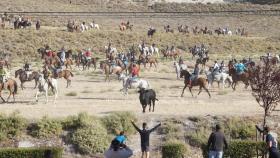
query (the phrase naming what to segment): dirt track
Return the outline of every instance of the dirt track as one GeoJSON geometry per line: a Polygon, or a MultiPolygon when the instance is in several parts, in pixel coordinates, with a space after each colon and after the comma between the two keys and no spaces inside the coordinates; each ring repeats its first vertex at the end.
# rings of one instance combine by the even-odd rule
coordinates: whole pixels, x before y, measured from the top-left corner
{"type": "MultiPolygon", "coordinates": [[[[142,116],[140,104],[138,99],[138,95],[135,90],[129,90],[129,95],[124,97],[120,91],[122,82],[117,81],[114,76],[113,79],[110,83],[104,83],[104,75],[98,70],[95,72],[90,71],[84,72],[79,72],[74,76],[71,87],[66,89],[66,82],[63,78],[59,80],[59,96],[56,104],[52,104],[53,97],[49,98],[50,102],[46,104],[43,96],[39,98],[39,102],[35,103],[35,97],[36,90],[32,89],[34,82],[25,83],[27,88],[23,91],[20,89],[16,97],[16,103],[12,104],[1,104],[0,107],[1,112],[6,113],[10,113],[16,110],[19,110],[23,116],[30,118],[39,118],[45,115],[52,117],[62,117],[79,113],[80,112],[88,112],[89,114],[102,115],[115,111],[131,111],[141,116],[142,116]],[[78,96],[67,96],[65,95],[70,92],[76,92],[78,96]]],[[[207,93],[202,92],[200,96],[192,98],[187,89],[183,98],[180,97],[183,86],[183,81],[176,80],[176,75],[173,71],[172,64],[168,63],[167,65],[160,65],[161,67],[155,72],[153,70],[145,70],[145,72],[141,74],[142,78],[148,80],[151,84],[153,88],[157,91],[159,102],[156,103],[156,108],[154,113],[150,113],[145,115],[155,115],[170,116],[174,115],[179,116],[203,116],[207,115],[246,116],[258,115],[262,113],[262,109],[257,104],[252,96],[251,97],[250,91],[243,88],[243,84],[240,83],[237,91],[233,93],[232,88],[218,89],[216,84],[210,90],[213,98],[209,99],[207,93]],[[161,69],[166,70],[168,66],[168,72],[161,72],[161,69]]],[[[198,91],[195,87],[194,94],[196,95],[198,91]]],[[[8,94],[4,94],[5,98],[8,94]]]]}

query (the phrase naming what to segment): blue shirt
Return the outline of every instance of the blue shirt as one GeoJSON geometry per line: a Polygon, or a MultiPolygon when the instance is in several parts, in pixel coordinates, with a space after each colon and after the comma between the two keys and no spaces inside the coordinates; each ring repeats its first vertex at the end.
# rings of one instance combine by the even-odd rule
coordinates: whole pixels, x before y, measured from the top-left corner
{"type": "Polygon", "coordinates": [[[123,135],[119,135],[118,137],[117,135],[115,139],[121,143],[123,144],[126,140],[126,137],[123,135]]]}

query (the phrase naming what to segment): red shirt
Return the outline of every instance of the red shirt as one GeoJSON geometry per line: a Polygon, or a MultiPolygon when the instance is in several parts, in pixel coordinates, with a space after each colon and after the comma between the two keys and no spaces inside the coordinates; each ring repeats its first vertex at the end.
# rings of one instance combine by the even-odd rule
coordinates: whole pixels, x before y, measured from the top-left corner
{"type": "Polygon", "coordinates": [[[85,52],[85,56],[88,57],[92,56],[91,55],[91,53],[92,52],[89,51],[85,52]]]}
{"type": "Polygon", "coordinates": [[[131,75],[132,73],[132,77],[138,76],[139,75],[139,71],[137,67],[133,67],[132,70],[131,75]]]}
{"type": "Polygon", "coordinates": [[[47,54],[48,57],[52,57],[53,56],[53,52],[51,51],[50,50],[47,54]]]}

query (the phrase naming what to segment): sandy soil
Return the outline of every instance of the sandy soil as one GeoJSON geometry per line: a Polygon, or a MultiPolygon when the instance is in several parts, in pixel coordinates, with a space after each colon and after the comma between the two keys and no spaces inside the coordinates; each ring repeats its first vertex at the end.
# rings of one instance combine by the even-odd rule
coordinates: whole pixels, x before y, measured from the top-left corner
{"type": "MultiPolygon", "coordinates": [[[[50,102],[46,104],[44,96],[40,97],[38,103],[35,102],[35,94],[37,90],[32,89],[35,83],[31,82],[24,84],[27,88],[19,91],[16,97],[16,103],[1,104],[0,107],[1,112],[6,113],[10,113],[16,110],[20,111],[23,116],[29,118],[39,118],[45,115],[52,117],[63,117],[76,114],[80,112],[88,112],[89,114],[102,115],[115,111],[131,111],[141,116],[155,116],[159,115],[174,116],[189,116],[193,115],[197,116],[214,115],[224,115],[229,116],[233,115],[244,116],[253,116],[261,114],[262,110],[257,104],[252,96],[251,97],[250,91],[243,88],[243,84],[240,84],[237,91],[233,92],[231,88],[219,89],[215,83],[213,88],[210,89],[212,96],[211,100],[207,95],[208,94],[202,91],[201,95],[193,98],[187,89],[183,98],[180,97],[183,86],[183,80],[176,80],[176,76],[171,63],[160,64],[158,70],[146,70],[141,74],[142,78],[148,80],[156,91],[158,96],[159,102],[156,103],[155,112],[153,113],[142,114],[141,109],[136,90],[129,90],[129,95],[125,96],[121,93],[122,83],[116,80],[115,76],[112,76],[113,80],[110,82],[104,82],[104,76],[100,70],[93,72],[93,70],[82,72],[75,70],[75,75],[72,79],[72,86],[66,89],[66,82],[63,78],[59,80],[59,96],[56,104],[52,104],[53,97],[50,97],[50,102]],[[70,92],[76,92],[78,96],[67,96],[65,95],[70,92]],[[168,72],[163,72],[164,70],[168,72]]],[[[195,87],[194,94],[196,95],[198,91],[195,87]]],[[[4,94],[5,98],[8,94],[4,94]]]]}

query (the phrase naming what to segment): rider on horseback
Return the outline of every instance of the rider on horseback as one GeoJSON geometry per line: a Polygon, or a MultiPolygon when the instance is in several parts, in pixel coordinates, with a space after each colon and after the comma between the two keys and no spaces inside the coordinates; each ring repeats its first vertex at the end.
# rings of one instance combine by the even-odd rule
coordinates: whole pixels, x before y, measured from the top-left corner
{"type": "Polygon", "coordinates": [[[192,82],[198,78],[199,72],[199,66],[198,65],[200,64],[196,63],[195,66],[194,70],[192,74],[189,78],[189,87],[192,87],[192,82]]]}
{"type": "Polygon", "coordinates": [[[7,75],[7,71],[4,69],[2,63],[0,66],[0,83],[2,83],[6,82],[7,78],[6,80],[7,75]]]}
{"type": "Polygon", "coordinates": [[[225,72],[225,65],[223,60],[220,65],[219,71],[220,73],[225,72]]]}
{"type": "Polygon", "coordinates": [[[32,74],[31,65],[30,63],[26,62],[24,66],[24,70],[27,76],[28,79],[29,77],[29,75],[32,74]]]}
{"type": "MultiPolygon", "coordinates": [[[[46,80],[49,86],[53,89],[54,88],[52,84],[51,83],[52,72],[50,71],[47,65],[46,64],[43,68],[43,73],[42,71],[44,79],[46,80]]],[[[41,86],[43,86],[42,84],[41,86]]]]}
{"type": "Polygon", "coordinates": [[[60,59],[62,63],[62,65],[64,65],[65,59],[65,49],[66,48],[62,47],[60,55],[60,59]]]}
{"type": "Polygon", "coordinates": [[[92,53],[91,54],[91,49],[89,47],[86,52],[85,51],[84,55],[86,59],[87,63],[90,62],[92,53]]]}
{"type": "Polygon", "coordinates": [[[128,88],[128,85],[131,85],[132,82],[137,80],[139,76],[139,70],[136,65],[137,64],[133,64],[132,66],[131,73],[131,77],[128,79],[126,84],[128,88]]]}
{"type": "Polygon", "coordinates": [[[61,62],[59,62],[55,65],[54,70],[54,78],[58,78],[59,76],[58,77],[59,72],[63,71],[62,70],[62,66],[61,62]]]}
{"type": "Polygon", "coordinates": [[[243,63],[239,61],[234,65],[234,67],[236,70],[238,75],[241,75],[243,72],[244,74],[244,72],[246,69],[243,63]]]}

